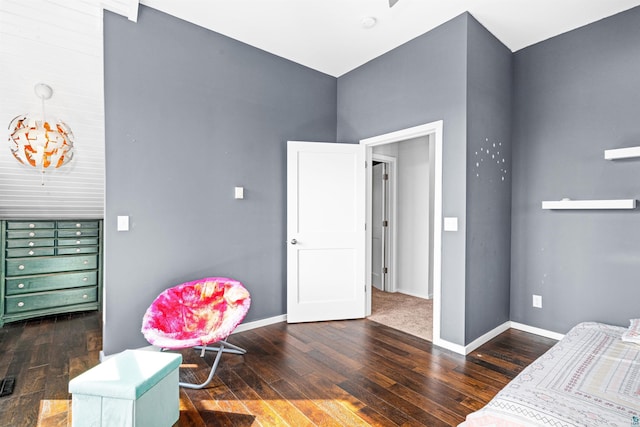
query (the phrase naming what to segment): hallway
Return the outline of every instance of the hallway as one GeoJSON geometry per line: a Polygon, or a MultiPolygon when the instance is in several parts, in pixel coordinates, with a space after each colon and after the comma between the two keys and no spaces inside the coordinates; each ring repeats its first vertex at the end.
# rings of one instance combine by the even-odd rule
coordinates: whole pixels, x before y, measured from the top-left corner
{"type": "Polygon", "coordinates": [[[420,298],[404,294],[398,292],[392,293],[384,292],[372,287],[372,315],[368,319],[419,337],[432,342],[432,332],[433,300],[420,298]]]}

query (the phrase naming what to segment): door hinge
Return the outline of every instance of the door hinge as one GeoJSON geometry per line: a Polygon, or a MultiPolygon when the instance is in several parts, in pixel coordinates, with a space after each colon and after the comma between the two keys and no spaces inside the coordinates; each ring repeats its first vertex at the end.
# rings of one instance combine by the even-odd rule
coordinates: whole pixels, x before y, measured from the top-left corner
{"type": "Polygon", "coordinates": [[[383,220],[382,222],[382,226],[384,227],[388,227],[388,222],[387,220],[383,220]]]}
{"type": "Polygon", "coordinates": [[[389,176],[386,172],[383,176],[383,180],[387,181],[389,178],[389,176]]]}
{"type": "Polygon", "coordinates": [[[368,166],[367,161],[365,161],[365,170],[368,166]]]}
{"type": "Polygon", "coordinates": [[[387,274],[388,272],[388,271],[387,267],[385,267],[381,270],[383,270],[383,274],[387,274]]]}

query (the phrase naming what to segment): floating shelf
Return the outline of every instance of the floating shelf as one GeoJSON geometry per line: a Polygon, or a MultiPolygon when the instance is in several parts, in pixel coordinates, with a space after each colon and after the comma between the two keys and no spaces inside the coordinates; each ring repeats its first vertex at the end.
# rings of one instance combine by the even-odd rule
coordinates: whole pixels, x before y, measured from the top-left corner
{"type": "Polygon", "coordinates": [[[584,209],[636,209],[636,199],[602,200],[575,200],[565,199],[558,201],[542,201],[542,209],[558,210],[565,209],[571,209],[575,210],[584,209]]]}
{"type": "Polygon", "coordinates": [[[640,146],[635,146],[637,147],[632,147],[616,149],[610,149],[604,151],[604,158],[608,160],[624,159],[631,158],[640,157],[640,146]]]}

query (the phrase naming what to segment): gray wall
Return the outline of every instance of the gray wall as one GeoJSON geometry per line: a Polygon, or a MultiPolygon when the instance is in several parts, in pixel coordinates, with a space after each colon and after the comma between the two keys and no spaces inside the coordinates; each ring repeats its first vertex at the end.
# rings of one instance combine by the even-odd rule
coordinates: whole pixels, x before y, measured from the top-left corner
{"type": "Polygon", "coordinates": [[[338,141],[355,143],[364,138],[439,120],[444,120],[443,176],[443,216],[459,216],[460,231],[456,233],[443,233],[442,300],[441,338],[461,345],[464,341],[465,293],[465,226],[466,204],[466,98],[467,26],[469,15],[463,14],[437,28],[338,78],[338,141]]]}
{"type": "Polygon", "coordinates": [[[512,54],[508,49],[471,16],[468,21],[467,114],[467,223],[466,250],[466,321],[465,335],[467,343],[509,320],[511,212],[511,183],[512,177],[511,160],[512,54]]]}
{"type": "Polygon", "coordinates": [[[601,321],[627,326],[629,318],[638,316],[640,256],[640,211],[541,211],[541,200],[558,200],[564,197],[575,199],[599,199],[640,198],[640,160],[608,161],[602,158],[605,149],[640,145],[640,8],[636,8],[517,52],[514,57],[514,104],[512,238],[511,320],[562,333],[578,322],[588,320],[601,321]],[[531,305],[533,293],[543,296],[543,309],[534,309],[531,305]]]}
{"type": "Polygon", "coordinates": [[[106,183],[105,252],[106,315],[103,349],[106,354],[147,344],[139,331],[143,314],[150,302],[164,289],[187,280],[213,275],[230,276],[242,281],[252,294],[252,306],[246,320],[269,318],[286,313],[285,260],[285,175],[286,139],[335,141],[336,135],[336,79],[148,8],[141,6],[137,24],[105,11],[105,47],[106,183]],[[131,215],[131,232],[116,232],[116,215],[131,215]],[[234,186],[245,186],[245,200],[234,200],[234,186]]]}

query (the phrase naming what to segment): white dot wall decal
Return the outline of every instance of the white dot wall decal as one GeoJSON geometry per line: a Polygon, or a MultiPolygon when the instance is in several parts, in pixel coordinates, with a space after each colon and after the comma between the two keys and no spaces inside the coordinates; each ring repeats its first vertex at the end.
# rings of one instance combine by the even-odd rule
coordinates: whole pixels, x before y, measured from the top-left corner
{"type": "Polygon", "coordinates": [[[490,183],[496,181],[500,176],[500,181],[504,182],[506,179],[507,170],[505,166],[506,164],[506,160],[502,151],[501,152],[502,142],[498,141],[494,142],[490,141],[490,138],[486,137],[483,143],[479,144],[478,151],[474,151],[476,157],[475,164],[475,173],[477,178],[479,178],[482,171],[483,179],[488,179],[490,183]],[[498,168],[494,169],[489,165],[493,163],[494,160],[498,168]],[[484,163],[485,157],[491,161],[488,163],[484,163]]]}

